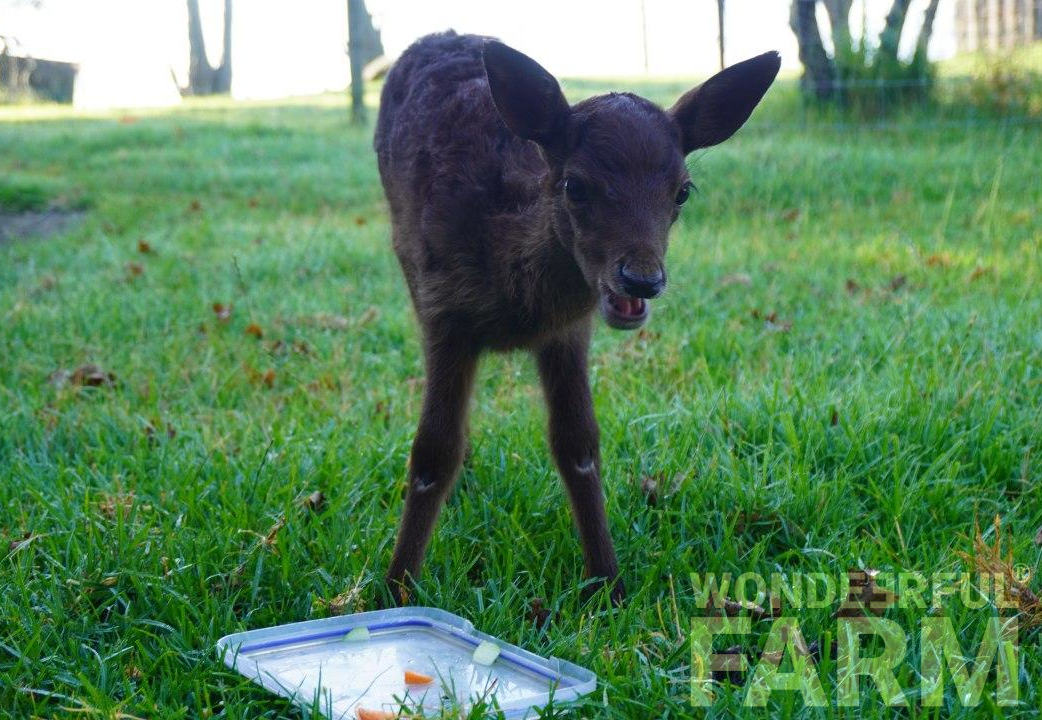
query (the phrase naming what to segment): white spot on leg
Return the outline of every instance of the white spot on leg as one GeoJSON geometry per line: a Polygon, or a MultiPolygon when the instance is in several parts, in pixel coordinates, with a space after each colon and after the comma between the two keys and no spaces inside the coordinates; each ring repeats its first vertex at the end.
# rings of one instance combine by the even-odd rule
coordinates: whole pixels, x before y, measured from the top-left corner
{"type": "Polygon", "coordinates": [[[593,474],[596,470],[595,463],[593,458],[588,458],[576,463],[576,470],[580,473],[586,475],[593,474]]]}
{"type": "Polygon", "coordinates": [[[413,486],[417,493],[426,493],[432,490],[436,485],[435,481],[424,475],[419,475],[413,479],[413,486]]]}

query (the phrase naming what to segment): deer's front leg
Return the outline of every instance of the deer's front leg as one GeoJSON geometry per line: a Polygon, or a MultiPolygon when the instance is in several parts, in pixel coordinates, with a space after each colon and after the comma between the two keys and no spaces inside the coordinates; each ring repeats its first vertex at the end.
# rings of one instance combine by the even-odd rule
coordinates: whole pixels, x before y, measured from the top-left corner
{"type": "Polygon", "coordinates": [[[397,541],[387,578],[391,591],[397,601],[402,602],[407,598],[406,583],[418,577],[426,549],[441,508],[453,485],[461,465],[465,442],[466,417],[477,361],[476,352],[462,351],[447,342],[437,346],[428,347],[426,354],[426,384],[421,418],[411,451],[406,499],[397,541]]]}
{"type": "Polygon", "coordinates": [[[550,341],[537,352],[537,360],[549,414],[549,438],[553,454],[569,496],[575,521],[581,540],[588,574],[612,584],[612,598],[617,602],[623,598],[624,588],[618,577],[618,565],[608,526],[600,474],[599,432],[594,414],[587,374],[587,352],[589,341],[589,329],[585,328],[565,337],[550,341]]]}

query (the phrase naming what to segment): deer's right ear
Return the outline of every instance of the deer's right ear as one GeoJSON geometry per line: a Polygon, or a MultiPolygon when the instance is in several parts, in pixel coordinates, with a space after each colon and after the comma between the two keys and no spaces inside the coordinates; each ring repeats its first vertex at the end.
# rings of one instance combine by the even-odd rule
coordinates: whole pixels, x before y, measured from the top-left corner
{"type": "Polygon", "coordinates": [[[775,52],[769,52],[729,67],[712,77],[700,86],[684,94],[669,111],[681,130],[683,151],[685,155],[694,150],[715,145],[731,137],[747,120],[774,80],[780,68],[780,56],[775,52]]]}
{"type": "Polygon", "coordinates": [[[490,40],[485,43],[483,50],[483,60],[493,100],[499,115],[510,130],[520,137],[536,141],[550,151],[559,150],[564,141],[569,107],[556,79],[534,60],[498,41],[490,40]]]}

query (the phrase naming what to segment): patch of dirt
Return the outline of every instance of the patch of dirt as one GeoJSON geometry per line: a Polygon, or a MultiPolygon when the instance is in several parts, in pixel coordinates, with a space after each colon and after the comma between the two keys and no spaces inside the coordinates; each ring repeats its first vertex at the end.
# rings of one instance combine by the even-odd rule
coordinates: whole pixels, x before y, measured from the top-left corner
{"type": "Polygon", "coordinates": [[[0,212],[0,244],[21,239],[33,238],[44,239],[68,231],[82,222],[86,214],[84,211],[74,210],[48,209],[46,210],[11,213],[7,212],[0,212]]]}

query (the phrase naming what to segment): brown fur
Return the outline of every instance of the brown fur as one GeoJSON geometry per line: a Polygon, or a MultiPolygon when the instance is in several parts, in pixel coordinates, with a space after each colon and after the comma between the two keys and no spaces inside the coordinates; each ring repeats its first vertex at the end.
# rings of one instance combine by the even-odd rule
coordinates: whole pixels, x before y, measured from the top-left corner
{"type": "Polygon", "coordinates": [[[447,33],[424,37],[406,51],[389,73],[383,92],[375,140],[382,182],[391,209],[393,241],[422,330],[427,379],[423,408],[410,459],[409,483],[400,532],[387,579],[400,598],[406,580],[417,576],[435,521],[462,463],[468,405],[479,355],[486,350],[530,349],[536,357],[548,407],[551,449],[568,491],[590,576],[611,581],[613,597],[622,598],[622,587],[603,502],[598,435],[587,379],[587,350],[596,307],[614,327],[637,327],[648,317],[645,300],[660,293],[666,282],[664,263],[669,228],[676,219],[689,181],[683,157],[693,150],[725,140],[742,125],[774,79],[780,60],[772,52],[728,69],[686,95],[668,112],[635,95],[611,93],[568,106],[554,77],[529,58],[491,39],[447,33]]]}

